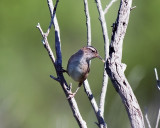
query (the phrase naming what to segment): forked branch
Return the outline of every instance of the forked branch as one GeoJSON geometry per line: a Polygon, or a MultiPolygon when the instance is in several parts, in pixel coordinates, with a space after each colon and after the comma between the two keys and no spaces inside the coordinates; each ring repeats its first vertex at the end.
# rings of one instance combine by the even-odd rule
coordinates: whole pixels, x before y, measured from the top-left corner
{"type": "MultiPolygon", "coordinates": [[[[47,0],[49,9],[50,11],[51,17],[51,21],[49,25],[48,29],[46,33],[44,33],[39,23],[38,23],[37,27],[39,30],[42,36],[43,40],[43,44],[45,47],[50,57],[55,68],[57,74],[57,78],[51,76],[52,78],[59,82],[67,98],[71,92],[63,75],[62,70],[62,58],[61,49],[60,36],[60,32],[58,23],[57,19],[55,15],[56,14],[56,10],[59,0],[56,1],[55,7],[54,8],[52,0],[47,0]],[[52,24],[54,26],[55,32],[55,44],[56,56],[56,60],[55,58],[48,42],[48,40],[47,38],[50,32],[52,24]]],[[[87,128],[86,122],[83,119],[80,113],[76,102],[74,98],[70,98],[72,99],[68,99],[68,101],[74,116],[80,128],[87,128]]]]}
{"type": "Polygon", "coordinates": [[[111,6],[114,5],[112,4],[118,0],[111,0],[109,4],[107,5],[106,6],[105,11],[104,9],[104,14],[106,14],[111,6]]]}
{"type": "MultiPolygon", "coordinates": [[[[160,81],[158,75],[156,67],[155,70],[154,68],[156,80],[157,84],[156,82],[158,90],[160,90],[160,81]]],[[[157,118],[155,128],[158,128],[159,123],[160,119],[160,107],[158,111],[157,118]]],[[[145,118],[147,123],[148,128],[151,128],[151,126],[150,122],[148,118],[148,114],[146,110],[145,114],[145,118]]]]}
{"type": "MultiPolygon", "coordinates": [[[[90,86],[88,82],[88,80],[85,80],[83,84],[84,85],[84,89],[86,93],[91,104],[96,116],[98,121],[97,125],[101,128],[107,128],[107,126],[104,120],[104,118],[105,117],[101,116],[100,109],[99,109],[95,99],[93,96],[92,92],[90,88],[90,86]]],[[[86,17],[86,21],[87,33],[87,44],[88,46],[91,45],[91,25],[89,11],[88,5],[88,1],[86,0],[84,0],[84,9],[86,17]]],[[[105,91],[106,90],[102,91],[105,92],[105,91]]],[[[105,100],[104,101],[105,103],[105,100]]]]}

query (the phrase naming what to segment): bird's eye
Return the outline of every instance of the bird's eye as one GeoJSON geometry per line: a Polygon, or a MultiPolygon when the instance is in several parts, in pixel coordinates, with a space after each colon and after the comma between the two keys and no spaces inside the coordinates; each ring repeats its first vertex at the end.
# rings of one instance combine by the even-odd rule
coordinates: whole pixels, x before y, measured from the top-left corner
{"type": "Polygon", "coordinates": [[[95,53],[95,50],[92,50],[92,53],[95,53]]]}

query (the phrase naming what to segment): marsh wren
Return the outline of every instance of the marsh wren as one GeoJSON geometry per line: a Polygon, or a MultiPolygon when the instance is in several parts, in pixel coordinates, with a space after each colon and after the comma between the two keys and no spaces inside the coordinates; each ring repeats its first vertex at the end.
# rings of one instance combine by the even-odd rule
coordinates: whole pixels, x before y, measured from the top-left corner
{"type": "Polygon", "coordinates": [[[87,46],[80,49],[80,50],[71,56],[68,62],[67,68],[67,72],[70,77],[75,81],[79,82],[78,87],[74,93],[71,93],[69,97],[67,98],[72,98],[76,94],[78,90],[81,86],[84,81],[85,81],[88,76],[90,69],[90,60],[94,58],[98,58],[102,60],[104,63],[104,61],[95,48],[91,46],[87,46]]]}

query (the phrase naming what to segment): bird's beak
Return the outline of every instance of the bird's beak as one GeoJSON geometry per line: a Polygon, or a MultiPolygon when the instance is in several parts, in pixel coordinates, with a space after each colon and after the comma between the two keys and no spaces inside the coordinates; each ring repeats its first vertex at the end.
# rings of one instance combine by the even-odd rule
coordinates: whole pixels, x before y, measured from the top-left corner
{"type": "Polygon", "coordinates": [[[102,60],[103,63],[105,63],[105,61],[102,57],[98,55],[97,58],[100,58],[98,59],[102,60]]]}

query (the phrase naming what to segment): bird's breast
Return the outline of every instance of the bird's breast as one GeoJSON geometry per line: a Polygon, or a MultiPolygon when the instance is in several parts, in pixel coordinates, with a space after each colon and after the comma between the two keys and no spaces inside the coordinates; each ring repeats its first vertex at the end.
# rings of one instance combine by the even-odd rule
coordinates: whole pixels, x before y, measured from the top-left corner
{"type": "Polygon", "coordinates": [[[76,60],[74,61],[72,61],[68,64],[67,69],[68,73],[72,78],[74,80],[79,82],[84,80],[83,79],[85,78],[84,74],[85,76],[88,71],[88,67],[89,69],[88,64],[86,61],[82,61],[76,60]]]}

